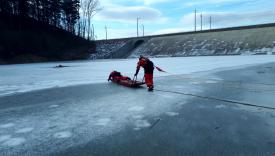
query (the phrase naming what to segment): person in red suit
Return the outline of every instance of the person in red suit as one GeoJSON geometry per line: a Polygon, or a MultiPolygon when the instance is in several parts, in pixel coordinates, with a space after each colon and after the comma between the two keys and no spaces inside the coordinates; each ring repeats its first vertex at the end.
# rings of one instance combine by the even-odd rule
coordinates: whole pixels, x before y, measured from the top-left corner
{"type": "Polygon", "coordinates": [[[131,80],[129,77],[121,75],[121,73],[116,71],[115,71],[111,72],[111,74],[109,76],[108,81],[112,80],[116,81],[125,80],[131,80]]]}
{"type": "Polygon", "coordinates": [[[137,64],[135,76],[137,76],[139,72],[141,66],[142,67],[144,68],[144,72],[145,82],[148,88],[148,91],[153,91],[154,85],[153,80],[154,64],[150,59],[145,57],[141,55],[137,64]]]}

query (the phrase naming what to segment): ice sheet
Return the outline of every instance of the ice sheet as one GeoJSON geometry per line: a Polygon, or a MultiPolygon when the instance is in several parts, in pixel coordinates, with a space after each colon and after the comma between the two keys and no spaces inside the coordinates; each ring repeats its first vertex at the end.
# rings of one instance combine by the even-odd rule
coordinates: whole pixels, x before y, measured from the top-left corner
{"type": "MultiPolygon", "coordinates": [[[[122,72],[122,74],[132,77],[135,71],[135,67],[138,59],[126,59],[124,60],[107,60],[87,61],[65,62],[45,63],[14,65],[4,65],[0,66],[0,96],[17,93],[43,89],[83,84],[100,83],[106,82],[109,74],[112,70],[116,70],[122,72]],[[60,64],[71,67],[64,68],[52,68],[55,66],[60,64]]],[[[172,74],[188,74],[196,72],[217,69],[215,68],[234,67],[244,65],[251,65],[271,62],[275,62],[275,56],[269,55],[264,55],[262,56],[227,56],[193,57],[163,58],[153,58],[155,65],[160,67],[172,74]]],[[[156,77],[169,75],[170,74],[155,72],[156,77]]],[[[143,71],[141,71],[139,77],[141,79],[143,71]]]]}

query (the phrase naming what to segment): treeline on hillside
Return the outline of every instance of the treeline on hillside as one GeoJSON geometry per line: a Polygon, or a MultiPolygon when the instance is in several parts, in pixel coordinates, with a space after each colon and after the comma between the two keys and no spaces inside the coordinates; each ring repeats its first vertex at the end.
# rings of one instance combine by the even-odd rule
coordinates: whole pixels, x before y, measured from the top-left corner
{"type": "Polygon", "coordinates": [[[88,28],[91,18],[95,12],[97,4],[97,0],[28,0],[0,0],[0,64],[13,63],[21,63],[38,62],[51,61],[70,60],[87,59],[95,50],[95,43],[86,39],[92,39],[92,32],[87,33],[93,29],[88,28]],[[80,5],[85,3],[89,4],[88,8],[86,4],[80,12],[80,5]]]}
{"type": "Polygon", "coordinates": [[[98,0],[0,0],[0,14],[5,15],[14,15],[18,16],[24,20],[28,17],[41,22],[60,28],[84,38],[93,39],[94,37],[94,31],[91,27],[91,19],[97,10],[98,4],[98,0]],[[82,18],[80,18],[80,8],[82,11],[82,18]]]}

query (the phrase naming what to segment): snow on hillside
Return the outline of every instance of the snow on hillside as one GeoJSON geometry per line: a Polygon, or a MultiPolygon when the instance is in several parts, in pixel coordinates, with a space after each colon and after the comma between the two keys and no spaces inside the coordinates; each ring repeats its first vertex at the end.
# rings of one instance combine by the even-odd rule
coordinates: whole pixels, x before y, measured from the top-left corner
{"type": "Polygon", "coordinates": [[[201,56],[224,55],[248,55],[271,54],[275,54],[275,36],[274,34],[275,28],[271,27],[272,28],[251,29],[243,30],[239,30],[219,32],[214,32],[194,34],[178,35],[173,36],[157,37],[151,39],[143,44],[132,52],[131,53],[130,57],[136,57],[141,54],[143,55],[159,57],[160,56],[201,56]]]}
{"type": "Polygon", "coordinates": [[[210,56],[233,55],[268,55],[275,54],[275,36],[273,32],[275,31],[275,27],[260,27],[262,28],[244,29],[239,30],[239,29],[227,31],[220,31],[184,34],[164,36],[159,37],[157,36],[150,38],[131,38],[123,40],[113,40],[104,42],[100,41],[97,44],[97,54],[90,56],[94,59],[111,58],[117,54],[124,53],[123,55],[119,55],[120,57],[129,56],[129,58],[135,58],[140,55],[144,55],[152,57],[166,57],[175,56],[179,57],[184,56],[210,56]],[[118,50],[122,47],[130,47],[125,49],[125,52],[118,50]],[[137,43],[142,42],[142,45],[137,43]]]}
{"type": "Polygon", "coordinates": [[[103,42],[97,43],[96,49],[96,53],[91,55],[90,58],[93,59],[101,59],[112,58],[112,54],[119,49],[125,45],[127,43],[124,41],[117,41],[113,42],[107,41],[109,42],[105,42],[101,41],[103,42]]]}

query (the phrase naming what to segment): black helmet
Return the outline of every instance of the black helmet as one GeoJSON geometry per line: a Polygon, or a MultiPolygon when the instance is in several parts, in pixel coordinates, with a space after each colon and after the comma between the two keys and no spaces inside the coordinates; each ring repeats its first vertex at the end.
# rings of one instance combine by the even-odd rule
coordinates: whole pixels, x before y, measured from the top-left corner
{"type": "Polygon", "coordinates": [[[142,58],[146,58],[142,55],[140,55],[139,60],[144,59],[142,58]]]}

